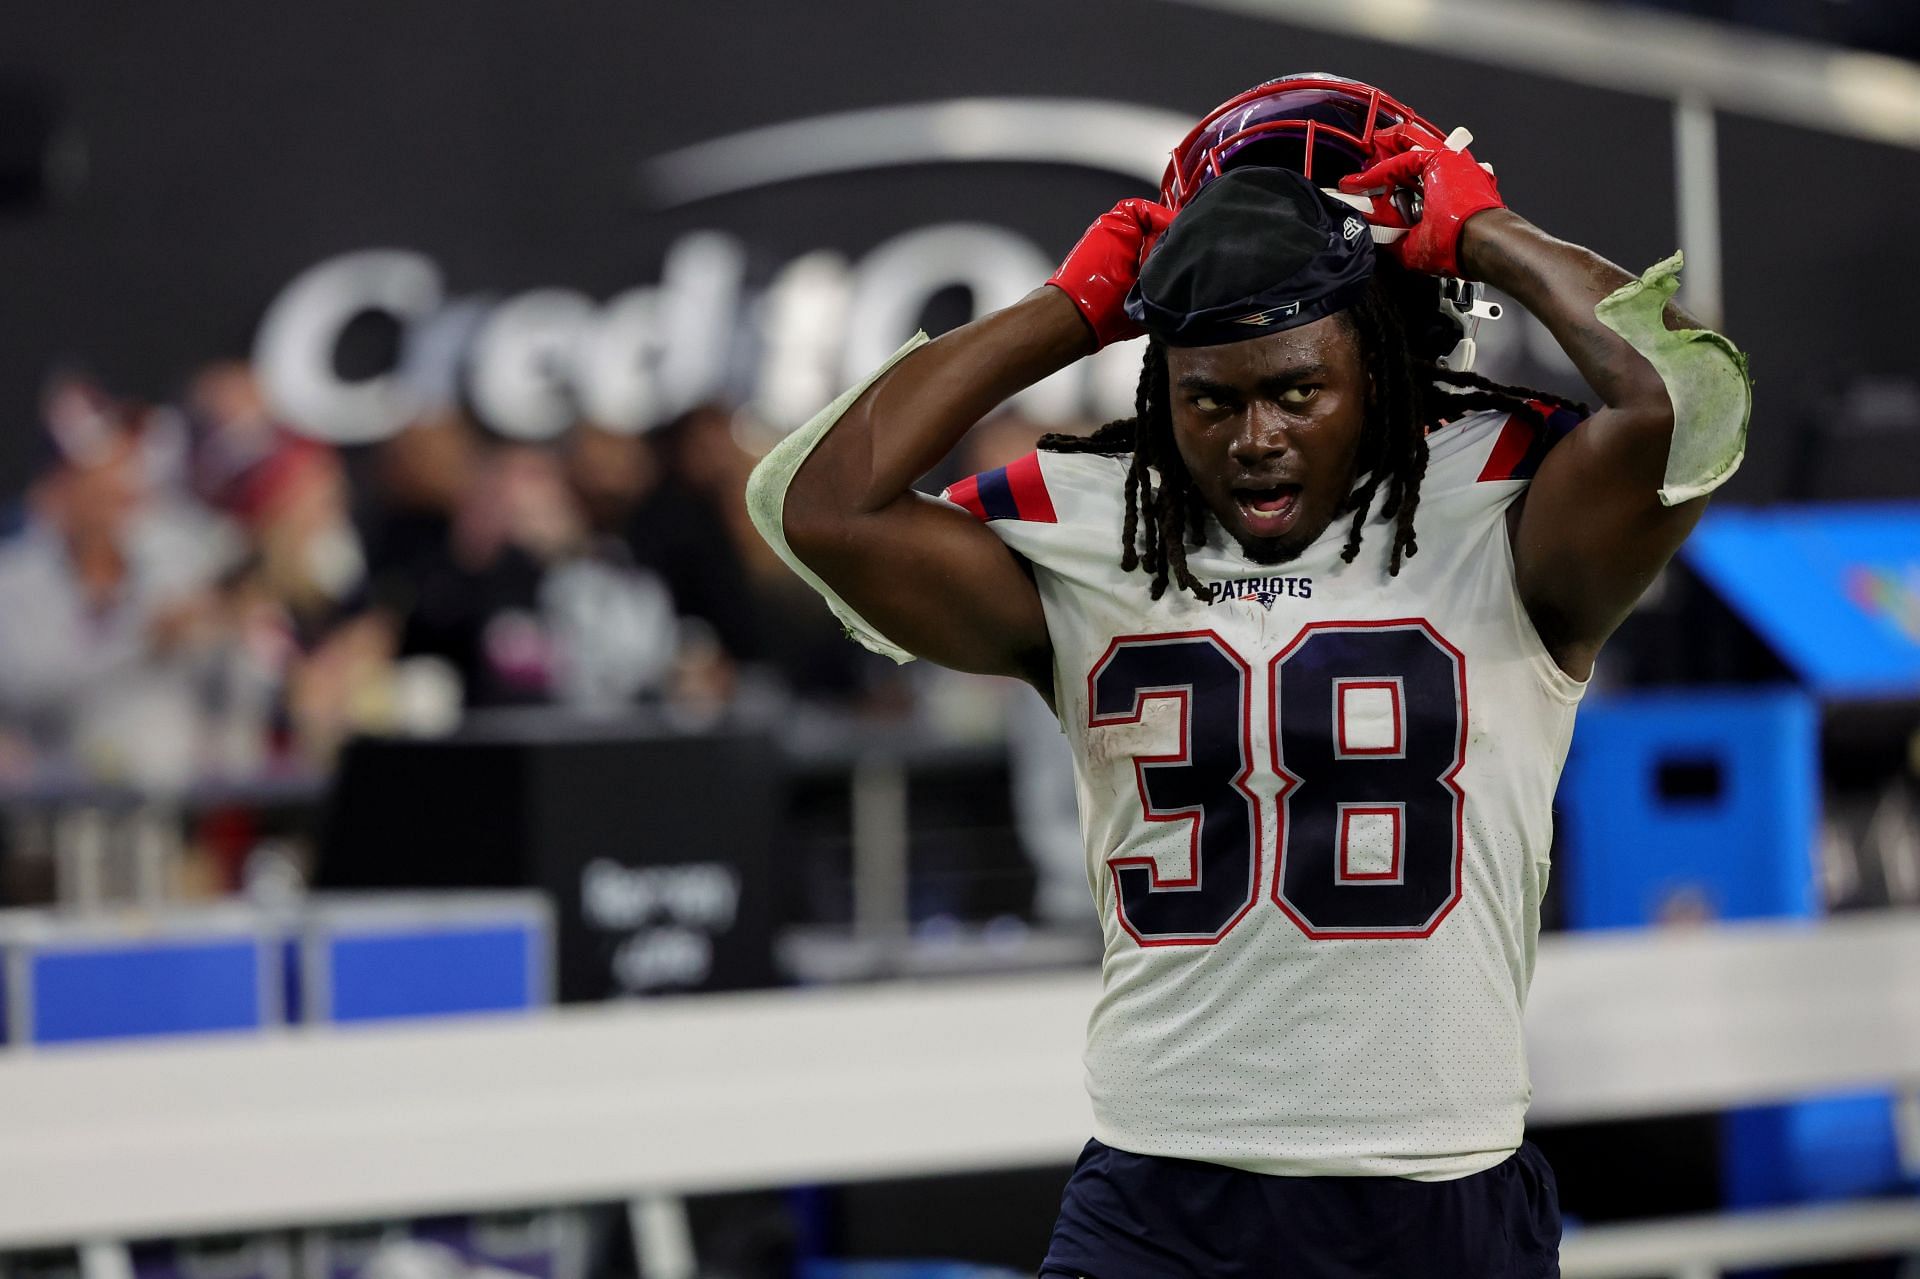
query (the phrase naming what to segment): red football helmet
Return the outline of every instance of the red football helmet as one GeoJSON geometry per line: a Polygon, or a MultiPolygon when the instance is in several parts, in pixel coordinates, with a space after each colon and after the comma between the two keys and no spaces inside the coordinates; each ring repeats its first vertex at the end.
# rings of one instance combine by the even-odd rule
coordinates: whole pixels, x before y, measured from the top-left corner
{"type": "Polygon", "coordinates": [[[1232,167],[1249,163],[1291,168],[1327,188],[1378,159],[1375,134],[1391,126],[1403,126],[1421,145],[1437,148],[1444,145],[1446,134],[1388,93],[1359,81],[1324,73],[1304,73],[1278,77],[1237,95],[1205,115],[1174,151],[1162,181],[1160,201],[1177,211],[1206,183],[1232,167]]]}
{"type": "MultiPolygon", "coordinates": [[[[1446,145],[1447,134],[1397,99],[1362,81],[1316,72],[1281,76],[1239,94],[1207,113],[1174,151],[1163,178],[1159,201],[1178,212],[1209,180],[1241,165],[1270,165],[1299,171],[1340,201],[1365,207],[1365,201],[1336,192],[1337,181],[1387,156],[1376,141],[1378,132],[1397,125],[1419,145],[1436,150],[1446,145]]],[[[1411,341],[1417,354],[1456,371],[1471,369],[1476,353],[1474,336],[1479,319],[1500,317],[1500,306],[1482,298],[1479,285],[1463,280],[1406,277],[1399,286],[1420,299],[1408,314],[1411,341]]],[[[1375,241],[1389,240],[1403,231],[1370,215],[1375,241]]],[[[1394,201],[1403,225],[1418,217],[1417,202],[1403,197],[1394,201]]]]}

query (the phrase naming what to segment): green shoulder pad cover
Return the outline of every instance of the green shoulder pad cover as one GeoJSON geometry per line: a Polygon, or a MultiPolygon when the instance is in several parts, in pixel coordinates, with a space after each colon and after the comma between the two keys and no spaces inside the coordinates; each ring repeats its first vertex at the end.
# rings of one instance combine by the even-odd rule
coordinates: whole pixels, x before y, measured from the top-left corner
{"type": "Polygon", "coordinates": [[[1714,491],[1732,475],[1743,460],[1752,400],[1747,358],[1724,336],[1706,329],[1669,330],[1662,319],[1665,305],[1678,289],[1683,256],[1678,251],[1595,305],[1595,318],[1626,341],[1655,367],[1667,388],[1673,409],[1674,426],[1659,500],[1670,507],[1714,491]]]}
{"type": "Polygon", "coordinates": [[[871,374],[837,398],[772,449],[753,470],[746,489],[747,510],[757,530],[784,563],[825,600],[852,640],[901,664],[913,660],[913,655],[889,640],[848,605],[792,552],[784,535],[784,499],[794,476],[819,442],[870,385],[907,354],[929,340],[924,332],[918,332],[871,374]]]}

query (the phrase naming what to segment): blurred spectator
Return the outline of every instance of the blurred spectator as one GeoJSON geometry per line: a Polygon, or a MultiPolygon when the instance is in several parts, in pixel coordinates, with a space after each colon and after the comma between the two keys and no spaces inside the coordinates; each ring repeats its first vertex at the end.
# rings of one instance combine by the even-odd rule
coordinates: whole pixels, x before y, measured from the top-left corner
{"type": "Polygon", "coordinates": [[[869,713],[898,717],[910,710],[905,683],[891,663],[851,643],[818,596],[792,574],[753,529],[745,508],[746,479],[757,459],[738,439],[734,414],[715,405],[693,410],[654,434],[678,493],[667,487],[651,510],[643,508],[633,536],[638,556],[695,557],[709,566],[696,575],[706,587],[716,619],[729,609],[732,618],[721,631],[731,651],[753,653],[772,666],[795,695],[853,705],[869,713]],[[722,556],[741,567],[741,586],[715,589],[725,579],[722,556]]]}
{"type": "Polygon", "coordinates": [[[243,364],[219,364],[202,371],[189,388],[187,409],[201,437],[196,471],[203,493],[251,535],[260,586],[283,608],[303,641],[315,641],[345,613],[359,611],[364,595],[368,567],[359,535],[352,522],[346,474],[333,447],[290,432],[269,417],[250,370],[243,364]]]}
{"type": "Polygon", "coordinates": [[[712,503],[690,487],[677,464],[680,423],[646,437],[581,423],[568,436],[566,456],[569,475],[595,533],[620,545],[635,564],[658,575],[668,589],[679,623],[679,643],[670,696],[675,711],[688,723],[709,722],[725,714],[739,690],[739,664],[759,661],[764,650],[746,580],[734,548],[733,535],[712,503]]]}
{"type": "Polygon", "coordinates": [[[265,763],[265,733],[249,730],[245,711],[270,698],[280,702],[302,757],[324,765],[350,733],[395,727],[393,676],[394,627],[388,617],[368,606],[366,558],[351,516],[346,472],[332,447],[295,434],[272,419],[249,367],[224,362],[202,369],[189,386],[186,406],[199,438],[195,471],[200,489],[247,533],[251,551],[246,572],[237,576],[226,596],[229,639],[236,657],[225,665],[223,765],[235,773],[265,763]]]}
{"type": "Polygon", "coordinates": [[[734,662],[761,661],[765,650],[736,543],[737,531],[730,528],[714,493],[727,485],[727,479],[702,473],[697,481],[687,473],[688,442],[697,439],[707,421],[728,419],[723,410],[700,408],[646,437],[620,436],[590,427],[576,430],[569,458],[575,480],[605,531],[623,539],[636,562],[663,575],[679,613],[702,622],[721,651],[734,662]]]}
{"type": "Polygon", "coordinates": [[[142,433],[152,411],[117,401],[84,376],[60,375],[50,383],[42,404],[49,459],[29,491],[27,527],[0,551],[0,710],[16,743],[42,762],[72,764],[95,776],[156,788],[177,787],[192,778],[206,743],[209,680],[221,656],[223,605],[217,586],[239,558],[238,538],[182,498],[163,502],[155,489],[142,433]]]}
{"type": "Polygon", "coordinates": [[[583,507],[583,514],[596,534],[624,539],[634,512],[644,499],[660,490],[663,479],[658,458],[643,437],[629,432],[618,432],[584,421],[568,432],[564,454],[568,477],[583,507]]]}
{"type": "Polygon", "coordinates": [[[401,653],[440,655],[459,672],[468,707],[560,702],[585,710],[614,710],[662,682],[673,662],[676,639],[671,603],[659,580],[595,546],[583,507],[567,485],[559,461],[545,449],[499,442],[485,447],[455,510],[445,538],[413,560],[409,568],[411,597],[402,632],[401,653]]]}
{"type": "Polygon", "coordinates": [[[369,490],[362,493],[359,523],[365,534],[370,571],[376,594],[386,599],[389,585],[406,597],[405,579],[417,561],[436,552],[447,540],[455,508],[471,483],[479,452],[478,431],[457,410],[445,409],[413,423],[376,447],[369,490]]]}

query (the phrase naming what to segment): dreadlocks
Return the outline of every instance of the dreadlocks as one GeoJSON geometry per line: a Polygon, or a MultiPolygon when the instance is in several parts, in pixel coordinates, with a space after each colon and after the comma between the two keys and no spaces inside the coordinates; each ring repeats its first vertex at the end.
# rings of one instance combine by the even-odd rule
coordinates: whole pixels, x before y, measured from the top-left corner
{"type": "MultiPolygon", "coordinates": [[[[1377,274],[1358,303],[1342,313],[1358,340],[1371,391],[1356,467],[1361,480],[1338,510],[1352,517],[1342,559],[1355,560],[1375,499],[1385,490],[1379,516],[1394,523],[1389,573],[1396,576],[1404,559],[1418,553],[1414,522],[1428,459],[1427,430],[1475,411],[1490,409],[1515,414],[1544,429],[1547,418],[1536,402],[1586,415],[1586,405],[1548,393],[1499,383],[1471,373],[1450,371],[1414,354],[1402,317],[1404,304],[1395,286],[1377,274]]],[[[1204,543],[1207,511],[1174,442],[1166,348],[1151,338],[1136,391],[1134,416],[1107,423],[1088,436],[1048,434],[1037,445],[1047,451],[1132,455],[1125,483],[1125,511],[1120,564],[1123,571],[1142,570],[1150,576],[1150,598],[1160,599],[1171,582],[1205,602],[1210,596],[1187,566],[1187,547],[1204,543]]]]}

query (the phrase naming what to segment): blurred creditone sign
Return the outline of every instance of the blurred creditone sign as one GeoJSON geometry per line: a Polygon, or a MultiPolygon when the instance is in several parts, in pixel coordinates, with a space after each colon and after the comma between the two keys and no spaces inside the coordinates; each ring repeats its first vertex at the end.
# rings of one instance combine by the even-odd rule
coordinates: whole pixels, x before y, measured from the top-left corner
{"type": "MultiPolygon", "coordinates": [[[[257,333],[255,355],[269,395],[291,422],[338,443],[361,443],[388,437],[436,401],[459,397],[502,434],[529,440],[553,438],[582,416],[619,431],[642,431],[709,399],[744,402],[775,431],[791,430],[912,335],[937,297],[964,289],[968,318],[1011,303],[1050,274],[1056,253],[1013,227],[982,221],[938,221],[910,227],[853,256],[824,246],[801,251],[755,278],[745,237],[710,227],[683,233],[668,245],[659,279],[599,301],[576,289],[540,286],[496,301],[455,296],[437,262],[425,253],[388,248],[345,252],[310,267],[288,283],[269,306],[257,333]],[[400,335],[383,367],[343,374],[339,351],[351,329],[372,319],[400,335]]],[[[934,164],[1011,162],[1068,166],[1114,174],[1149,190],[1189,122],[1182,114],[1120,103],[1075,100],[971,99],[843,112],[748,130],[656,157],[641,166],[641,198],[658,207],[740,196],[773,207],[769,189],[797,181],[934,164]]],[[[1040,421],[1112,417],[1131,411],[1139,352],[1120,347],[1064,371],[1019,396],[1016,407],[1040,421]]]]}
{"type": "MultiPolygon", "coordinates": [[[[269,21],[248,0],[205,0],[192,24],[160,12],[133,24],[105,0],[22,7],[8,27],[8,73],[46,87],[47,127],[13,122],[32,155],[68,157],[0,220],[0,418],[31,424],[48,369],[79,362],[120,394],[165,402],[205,363],[258,353],[273,397],[295,424],[332,440],[378,440],[441,402],[463,403],[501,434],[539,440],[583,416],[641,431],[706,398],[746,406],[774,432],[794,426],[922,325],[937,332],[1035,287],[1090,220],[1120,197],[1152,193],[1169,149],[1201,112],[1261,79],[1316,67],[1377,82],[1437,122],[1469,127],[1512,206],[1543,227],[1638,269],[1679,243],[1675,103],[1657,88],[1556,78],[1553,62],[1503,63],[1371,31],[1211,6],[1166,3],[1090,25],[1078,5],[976,0],[961,18],[934,6],[660,5],[578,0],[560,21],[509,0],[425,0],[404,7],[275,6],[269,21]]],[[[1915,243],[1899,223],[1920,185],[1920,151],[1716,112],[1726,327],[1768,375],[1736,496],[1765,496],[1783,487],[1801,398],[1837,368],[1908,376],[1914,327],[1896,292],[1843,285],[1914,276],[1915,243]],[[1886,198],[1836,203],[1820,184],[1780,184],[1778,172],[1874,172],[1886,198]],[[1823,226],[1820,253],[1807,250],[1805,226],[1823,226]]],[[[1118,416],[1130,406],[1139,359],[1124,347],[1083,363],[1023,397],[1020,408],[1046,421],[1118,416]]],[[[1550,339],[1518,313],[1481,333],[1482,368],[1497,379],[1573,392],[1550,339]]],[[[0,480],[16,486],[36,462],[30,430],[0,433],[0,480]]]]}
{"type": "Polygon", "coordinates": [[[1683,550],[1688,562],[1818,695],[1836,698],[1920,698],[1920,504],[1885,504],[1711,511],[1683,550]]]}

